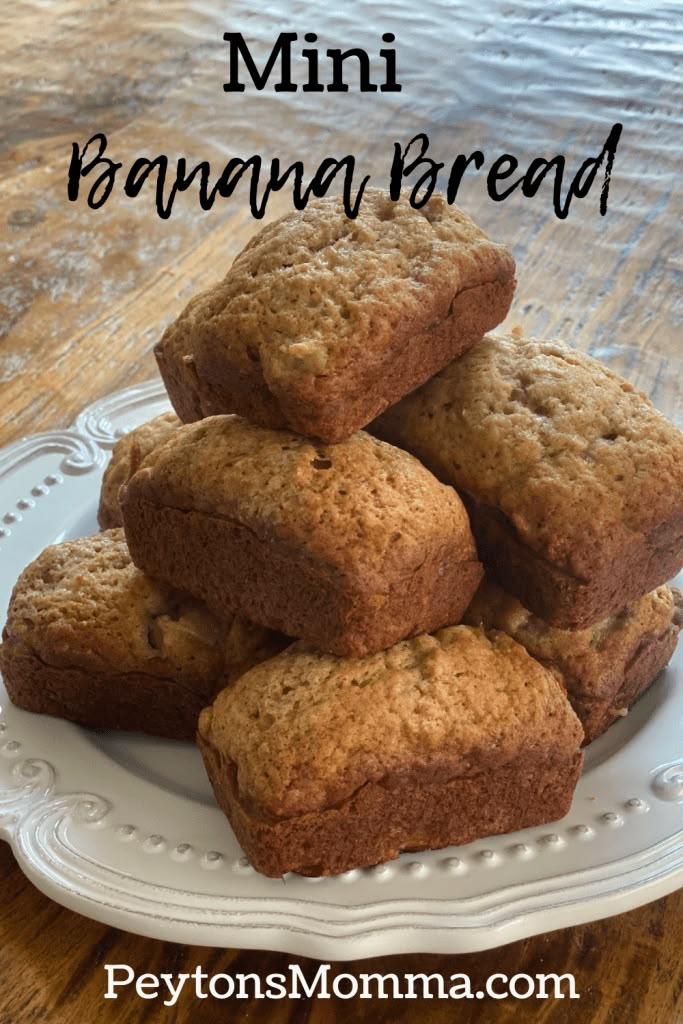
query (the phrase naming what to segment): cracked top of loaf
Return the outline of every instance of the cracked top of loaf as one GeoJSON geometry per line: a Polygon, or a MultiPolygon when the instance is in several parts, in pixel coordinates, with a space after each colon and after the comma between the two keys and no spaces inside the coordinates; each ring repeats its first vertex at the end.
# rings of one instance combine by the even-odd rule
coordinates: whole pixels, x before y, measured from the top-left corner
{"type": "Polygon", "coordinates": [[[489,335],[416,391],[385,412],[370,428],[380,436],[409,449],[437,474],[477,502],[503,512],[524,544],[551,562],[587,579],[660,525],[683,519],[683,434],[662,416],[643,393],[594,359],[559,342],[489,335]]]}
{"type": "Polygon", "coordinates": [[[300,643],[243,676],[233,687],[223,691],[200,718],[199,733],[226,761],[235,764],[240,797],[267,813],[283,817],[325,809],[351,796],[361,785],[408,772],[439,781],[494,770],[517,758],[554,757],[561,760],[579,747],[584,733],[556,678],[507,635],[457,625],[403,642],[382,653],[356,659],[313,653],[300,643]]]}
{"type": "Polygon", "coordinates": [[[683,598],[679,591],[664,584],[589,628],[568,630],[551,626],[525,608],[519,601],[487,577],[481,584],[464,617],[466,623],[503,631],[523,645],[532,656],[559,673],[566,688],[572,695],[590,699],[609,699],[624,676],[630,661],[641,645],[683,625],[683,598]]]}
{"type": "Polygon", "coordinates": [[[172,432],[181,423],[174,412],[166,412],[137,427],[118,440],[112,450],[112,454],[103,476],[98,514],[99,525],[104,529],[122,526],[122,520],[119,503],[119,492],[122,485],[127,482],[142,460],[172,432]]]}
{"type": "Polygon", "coordinates": [[[387,580],[414,572],[425,560],[426,548],[445,547],[462,562],[478,560],[466,510],[454,490],[442,484],[410,454],[359,431],[344,442],[332,445],[311,441],[295,433],[265,429],[235,415],[213,416],[182,427],[147,457],[124,491],[124,514],[127,499],[233,519],[254,531],[261,540],[287,545],[301,562],[316,566],[314,571],[338,578],[348,573],[362,580],[369,590],[385,588],[387,580]]]}
{"type": "Polygon", "coordinates": [[[218,619],[201,603],[185,597],[143,575],[131,562],[122,529],[112,529],[95,536],[66,541],[46,548],[21,574],[11,596],[4,640],[25,644],[40,660],[54,667],[77,667],[95,672],[139,673],[173,678],[187,685],[225,673],[226,682],[243,668],[252,666],[259,650],[274,654],[283,644],[272,645],[275,634],[236,616],[229,624],[218,619]]]}
{"type": "Polygon", "coordinates": [[[311,199],[304,211],[294,211],[262,229],[239,254],[224,279],[192,299],[176,321],[168,327],[162,345],[181,358],[195,351],[203,338],[216,338],[229,350],[234,367],[260,363],[264,379],[271,389],[302,376],[330,375],[345,367],[361,349],[364,361],[390,346],[402,324],[410,322],[413,334],[435,325],[447,316],[454,297],[463,290],[484,284],[512,280],[516,265],[506,246],[491,242],[466,214],[437,194],[419,211],[405,197],[394,203],[382,189],[367,188],[356,219],[348,219],[338,198],[311,199]]]}

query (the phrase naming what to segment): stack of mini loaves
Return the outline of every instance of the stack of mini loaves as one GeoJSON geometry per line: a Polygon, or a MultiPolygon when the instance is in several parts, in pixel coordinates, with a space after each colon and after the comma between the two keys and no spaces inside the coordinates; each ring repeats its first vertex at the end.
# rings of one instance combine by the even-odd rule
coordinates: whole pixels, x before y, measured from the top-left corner
{"type": "Polygon", "coordinates": [[[581,748],[623,714],[670,659],[681,623],[680,596],[665,582],[683,566],[683,436],[641,394],[597,362],[557,343],[487,335],[508,313],[515,285],[513,257],[438,196],[420,210],[369,190],[357,220],[347,220],[336,201],[322,200],[265,228],[239,254],[225,280],[193,299],[156,348],[157,359],[175,411],[146,424],[118,442],[104,479],[99,512],[102,534],[49,547],[20,577],[11,600],[0,661],[9,696],[22,707],[95,726],[134,729],[176,738],[197,738],[216,797],[253,865],[265,874],[333,874],[396,857],[401,851],[443,847],[558,819],[567,813],[582,764],[581,748]]]}

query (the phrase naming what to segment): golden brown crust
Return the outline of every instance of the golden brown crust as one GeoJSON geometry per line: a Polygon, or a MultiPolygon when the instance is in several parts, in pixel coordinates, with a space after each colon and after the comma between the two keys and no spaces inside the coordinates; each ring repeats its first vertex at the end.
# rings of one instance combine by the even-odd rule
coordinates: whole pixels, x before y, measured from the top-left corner
{"type": "Polygon", "coordinates": [[[5,632],[0,650],[0,667],[9,698],[17,706],[31,712],[50,715],[93,728],[118,729],[141,732],[170,739],[191,740],[195,737],[197,720],[202,709],[212,700],[223,684],[220,677],[197,679],[191,684],[183,685],[176,679],[143,672],[118,672],[113,668],[94,672],[77,667],[54,666],[43,662],[30,647],[13,639],[5,632]]]}
{"type": "Polygon", "coordinates": [[[578,751],[560,760],[550,755],[528,758],[476,776],[428,781],[410,775],[366,784],[338,806],[285,819],[264,818],[240,800],[235,783],[235,769],[199,736],[198,741],[218,803],[227,817],[240,844],[253,867],[268,877],[280,877],[291,870],[307,877],[332,875],[394,859],[402,852],[464,845],[477,839],[559,820],[568,812],[584,759],[578,751]]]}
{"type": "Polygon", "coordinates": [[[558,758],[576,751],[583,734],[557,679],[508,636],[458,625],[402,642],[389,650],[362,658],[344,658],[316,653],[297,643],[266,665],[257,666],[223,692],[201,718],[198,732],[236,766],[240,798],[264,814],[279,818],[321,810],[345,800],[362,785],[404,772],[431,778],[470,776],[496,769],[534,751],[555,753],[558,758]]]}
{"type": "Polygon", "coordinates": [[[678,619],[679,594],[665,584],[591,627],[577,630],[565,630],[550,626],[525,608],[520,602],[487,577],[482,583],[464,617],[464,621],[470,625],[503,631],[525,647],[531,656],[557,673],[584,727],[588,743],[626,711],[666,664],[674,650],[680,626],[678,619]]]}
{"type": "Polygon", "coordinates": [[[265,665],[250,671],[200,715],[198,741],[216,797],[255,868],[273,877],[290,870],[308,874],[332,874],[395,857],[404,849],[436,848],[555,819],[567,812],[580,770],[582,730],[557,680],[509,637],[459,625],[401,643],[389,651],[355,660],[315,654],[299,643],[265,665]]]}
{"type": "Polygon", "coordinates": [[[482,557],[498,580],[543,619],[564,628],[581,628],[595,622],[669,579],[683,565],[683,436],[657,412],[645,396],[596,361],[557,342],[490,337],[373,423],[372,432],[412,451],[442,479],[455,485],[466,500],[482,557]]]}
{"type": "Polygon", "coordinates": [[[454,490],[443,486],[411,456],[361,433],[336,446],[316,445],[295,434],[265,430],[237,417],[224,415],[180,428],[171,439],[149,456],[121,494],[127,540],[135,563],[148,573],[225,611],[239,610],[249,618],[340,654],[360,654],[390,646],[403,637],[459,620],[482,575],[466,513],[454,490]]]}
{"type": "Polygon", "coordinates": [[[102,530],[123,526],[119,503],[119,492],[122,485],[126,483],[149,452],[165,440],[181,422],[173,412],[167,412],[141,425],[122,437],[113,447],[110,460],[105,470],[102,482],[98,512],[98,522],[102,530]]]}
{"type": "Polygon", "coordinates": [[[508,248],[489,241],[465,214],[435,195],[423,210],[415,211],[406,199],[393,204],[380,189],[368,189],[358,219],[348,221],[337,199],[319,199],[263,229],[243,250],[222,282],[194,298],[167,331],[155,351],[173,405],[184,420],[235,411],[269,427],[285,427],[332,442],[343,440],[408,391],[412,390],[506,317],[514,291],[514,262],[508,248]]]}
{"type": "Polygon", "coordinates": [[[634,702],[647,690],[661,670],[666,667],[674,652],[680,627],[675,624],[659,636],[645,637],[627,664],[620,688],[608,698],[596,700],[579,696],[569,695],[572,705],[584,728],[587,743],[591,742],[609,728],[615,721],[627,715],[634,702]]]}
{"type": "Polygon", "coordinates": [[[278,652],[287,641],[243,619],[221,620],[199,603],[145,577],[131,562],[122,529],[114,529],[93,537],[69,541],[48,548],[24,570],[13,590],[0,653],[0,664],[10,700],[27,709],[57,715],[92,726],[133,729],[176,738],[193,738],[198,713],[224,685],[256,663],[278,652]]]}

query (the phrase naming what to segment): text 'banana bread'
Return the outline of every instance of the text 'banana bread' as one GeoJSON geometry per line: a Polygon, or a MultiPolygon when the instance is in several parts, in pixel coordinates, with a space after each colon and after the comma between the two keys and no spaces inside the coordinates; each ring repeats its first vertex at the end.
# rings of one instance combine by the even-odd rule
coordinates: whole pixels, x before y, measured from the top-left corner
{"type": "Polygon", "coordinates": [[[336,654],[360,655],[387,648],[402,638],[459,621],[482,576],[465,508],[453,489],[443,485],[413,457],[362,432],[334,446],[313,443],[295,433],[266,430],[236,416],[218,416],[179,428],[164,444],[149,455],[121,493],[125,531],[134,563],[146,572],[226,613],[239,611],[252,620],[336,654]]]}

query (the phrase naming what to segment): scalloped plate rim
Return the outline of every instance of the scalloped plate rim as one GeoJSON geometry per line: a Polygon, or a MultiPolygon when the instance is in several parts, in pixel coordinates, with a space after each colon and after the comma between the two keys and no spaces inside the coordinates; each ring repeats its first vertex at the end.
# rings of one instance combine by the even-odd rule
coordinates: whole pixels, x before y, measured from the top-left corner
{"type": "MultiPolygon", "coordinates": [[[[595,868],[595,879],[582,881],[588,868],[546,878],[546,892],[536,892],[542,906],[532,908],[534,881],[497,887],[478,897],[438,898],[439,910],[430,907],[437,898],[401,897],[378,899],[352,906],[285,896],[224,896],[235,905],[214,913],[219,919],[210,921],[199,907],[186,906],[165,901],[166,914],[153,913],[155,901],[144,889],[182,892],[190,902],[193,896],[210,899],[210,894],[154,886],[138,879],[139,893],[118,891],[119,898],[96,896],[97,885],[104,891],[106,884],[91,877],[88,891],[87,858],[83,852],[71,851],[83,873],[79,885],[77,871],[66,882],[30,849],[37,833],[24,832],[21,826],[33,816],[48,818],[52,808],[66,808],[65,815],[57,820],[52,839],[88,801],[90,794],[60,793],[52,782],[44,794],[17,796],[17,786],[0,787],[7,808],[3,814],[0,800],[0,835],[10,842],[22,871],[49,897],[96,920],[148,936],[205,945],[236,945],[243,948],[279,949],[299,955],[345,959],[400,952],[461,952],[482,950],[552,929],[586,922],[632,909],[677,889],[683,882],[683,827],[650,846],[623,857],[622,868],[638,877],[620,888],[608,884],[624,877],[615,859],[595,868]],[[512,889],[520,889],[519,896],[493,910],[472,909],[475,920],[458,911],[465,903],[480,904],[488,897],[511,895],[512,889]],[[646,865],[627,867],[641,857],[646,865]],[[564,899],[552,899],[553,893],[564,891],[564,899]],[[374,924],[378,914],[384,914],[382,926],[374,924]],[[281,920],[290,911],[290,927],[281,920]],[[572,890],[584,893],[571,899],[572,890]],[[124,904],[141,903],[146,909],[124,904]]],[[[111,430],[110,415],[145,410],[154,403],[169,406],[161,380],[152,379],[95,400],[81,411],[70,428],[31,435],[0,451],[0,494],[6,491],[13,474],[39,456],[63,456],[55,477],[65,468],[74,480],[102,467],[118,434],[111,430]]],[[[679,802],[678,788],[683,778],[683,757],[655,766],[649,772],[658,772],[666,795],[659,800],[679,802]]],[[[96,819],[81,826],[94,829],[101,823],[96,819]]],[[[493,837],[487,845],[493,846],[507,837],[493,837]]],[[[2,745],[5,754],[12,743],[2,745]]],[[[60,837],[63,851],[69,848],[60,837]]]]}

